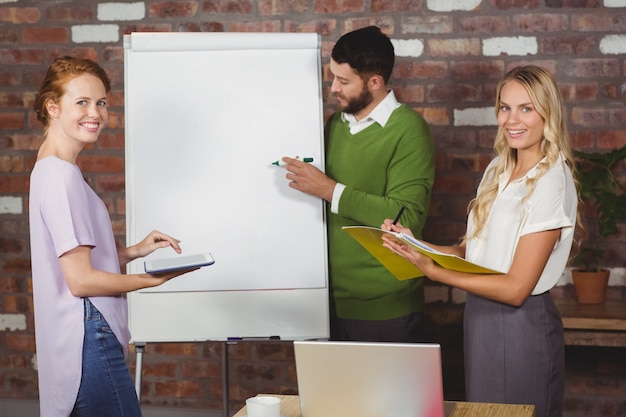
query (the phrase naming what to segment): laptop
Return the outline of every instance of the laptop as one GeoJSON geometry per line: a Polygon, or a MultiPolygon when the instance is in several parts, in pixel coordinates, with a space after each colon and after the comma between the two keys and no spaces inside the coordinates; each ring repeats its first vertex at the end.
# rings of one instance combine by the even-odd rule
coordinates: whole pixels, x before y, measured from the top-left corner
{"type": "Polygon", "coordinates": [[[294,347],[298,390],[302,417],[444,417],[452,411],[444,412],[441,357],[439,344],[309,341],[294,341],[294,347]]]}

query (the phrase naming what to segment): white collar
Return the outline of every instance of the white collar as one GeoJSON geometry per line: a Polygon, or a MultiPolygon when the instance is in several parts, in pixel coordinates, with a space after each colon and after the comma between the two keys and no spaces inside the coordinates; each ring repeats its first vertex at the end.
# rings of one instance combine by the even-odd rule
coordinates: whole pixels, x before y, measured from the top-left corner
{"type": "MultiPolygon", "coordinates": [[[[384,127],[393,112],[400,104],[397,100],[393,91],[394,90],[389,90],[389,91],[385,98],[365,117],[360,121],[373,121],[384,127]]],[[[351,124],[357,123],[357,122],[353,114],[342,113],[342,120],[347,121],[351,124]]]]}

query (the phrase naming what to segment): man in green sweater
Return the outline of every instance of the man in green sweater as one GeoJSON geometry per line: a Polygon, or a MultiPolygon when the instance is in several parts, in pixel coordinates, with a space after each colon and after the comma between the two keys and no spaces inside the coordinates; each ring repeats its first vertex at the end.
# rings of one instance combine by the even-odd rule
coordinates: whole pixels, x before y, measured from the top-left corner
{"type": "Polygon", "coordinates": [[[376,27],[372,26],[344,34],[332,49],[330,67],[333,77],[331,92],[336,96],[339,110],[329,118],[325,125],[326,161],[325,174],[311,164],[292,158],[284,157],[291,188],[325,199],[329,205],[328,232],[331,304],[331,340],[410,342],[419,341],[419,323],[424,304],[423,282],[421,278],[399,281],[355,240],[342,230],[342,226],[355,225],[380,226],[385,218],[394,218],[405,207],[400,222],[419,238],[426,219],[434,177],[434,146],[428,126],[421,116],[405,104],[398,103],[392,90],[387,86],[394,64],[394,48],[389,38],[376,27]]]}

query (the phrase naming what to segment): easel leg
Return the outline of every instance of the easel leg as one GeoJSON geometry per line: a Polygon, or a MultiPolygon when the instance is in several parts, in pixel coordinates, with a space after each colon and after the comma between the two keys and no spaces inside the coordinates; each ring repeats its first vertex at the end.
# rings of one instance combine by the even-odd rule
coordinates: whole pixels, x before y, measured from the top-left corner
{"type": "Polygon", "coordinates": [[[143,354],[145,347],[146,343],[135,343],[136,359],[135,382],[135,387],[137,395],[140,403],[141,401],[141,384],[142,366],[142,362],[143,354]]]}
{"type": "Polygon", "coordinates": [[[222,376],[223,396],[222,394],[223,402],[223,417],[229,417],[229,389],[228,366],[228,342],[224,342],[222,352],[222,376]]]}

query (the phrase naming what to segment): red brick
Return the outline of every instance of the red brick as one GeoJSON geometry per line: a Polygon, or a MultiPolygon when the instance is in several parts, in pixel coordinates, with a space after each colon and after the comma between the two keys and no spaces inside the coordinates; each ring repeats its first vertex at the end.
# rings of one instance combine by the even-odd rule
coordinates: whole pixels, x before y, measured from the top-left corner
{"type": "Polygon", "coordinates": [[[67,43],[69,40],[69,32],[67,28],[53,27],[37,28],[39,27],[30,27],[24,29],[22,35],[22,41],[25,43],[67,43]]]}
{"type": "Polygon", "coordinates": [[[569,76],[583,78],[614,77],[620,77],[621,63],[618,59],[592,59],[582,58],[580,59],[572,59],[568,61],[567,66],[563,68],[564,74],[569,76]]]}
{"type": "Polygon", "coordinates": [[[30,255],[29,253],[24,253],[24,258],[5,258],[4,265],[4,272],[8,273],[21,274],[30,273],[31,270],[30,255]]]}
{"type": "Polygon", "coordinates": [[[24,253],[25,246],[25,242],[23,240],[10,237],[0,237],[0,251],[3,253],[8,253],[19,254],[24,253]]]}
{"type": "Polygon", "coordinates": [[[596,38],[591,36],[561,36],[547,37],[541,38],[539,42],[539,49],[542,54],[550,55],[573,54],[586,54],[595,51],[598,47],[598,43],[596,38]]]}
{"type": "Polygon", "coordinates": [[[336,13],[359,12],[363,12],[365,9],[364,0],[314,0],[314,12],[323,14],[326,13],[336,13]]]}
{"type": "Polygon", "coordinates": [[[221,378],[222,374],[222,369],[221,364],[215,362],[201,361],[194,361],[184,360],[180,365],[182,373],[182,377],[186,379],[195,378],[221,378]]]}
{"type": "Polygon", "coordinates": [[[453,33],[456,28],[454,26],[455,20],[449,15],[439,15],[435,17],[427,15],[411,15],[403,18],[400,24],[400,30],[403,35],[414,36],[423,36],[426,34],[446,34],[453,33]]]}
{"type": "Polygon", "coordinates": [[[39,22],[41,17],[39,8],[33,7],[25,7],[21,8],[15,7],[0,7],[0,22],[7,22],[15,24],[32,23],[30,24],[39,22]]]}
{"type": "Polygon", "coordinates": [[[213,13],[236,14],[248,14],[253,13],[255,6],[254,7],[255,2],[248,0],[211,0],[202,2],[202,13],[213,13]]]}
{"type": "Polygon", "coordinates": [[[304,22],[294,21],[288,20],[284,22],[286,32],[301,33],[312,33],[310,32],[316,33],[322,36],[328,36],[332,35],[335,31],[337,26],[337,21],[334,19],[324,19],[318,20],[304,22]]]}
{"type": "Polygon", "coordinates": [[[491,0],[487,1],[498,9],[503,10],[508,10],[513,8],[516,9],[534,9],[539,7],[539,0],[491,0]]]}
{"type": "Polygon", "coordinates": [[[188,381],[172,381],[164,383],[159,382],[155,383],[155,393],[157,397],[169,397],[189,399],[200,397],[203,393],[200,387],[196,382],[188,381]]]}
{"type": "Polygon", "coordinates": [[[595,132],[585,131],[576,131],[571,133],[570,134],[572,147],[576,149],[588,149],[592,148],[595,144],[595,132]]]}
{"type": "Polygon", "coordinates": [[[0,156],[0,173],[16,173],[23,172],[25,167],[24,166],[24,161],[22,157],[15,155],[8,155],[4,156],[0,156]]]}
{"type": "MultiPolygon", "coordinates": [[[[571,30],[582,32],[615,32],[622,33],[626,24],[626,13],[620,9],[606,9],[604,10],[594,10],[591,12],[584,14],[572,14],[571,19],[571,30]]],[[[597,3],[597,1],[590,0],[593,3],[597,3]]]]}
{"type": "Polygon", "coordinates": [[[31,395],[37,393],[37,379],[34,375],[10,374],[5,377],[7,378],[10,389],[19,392],[28,392],[28,390],[33,391],[31,395]]]}
{"type": "Polygon", "coordinates": [[[281,26],[281,20],[267,20],[269,21],[264,21],[232,22],[227,25],[228,31],[235,32],[280,32],[281,26]]]}
{"type": "Polygon", "coordinates": [[[626,133],[622,130],[602,130],[597,132],[597,146],[602,149],[615,149],[626,145],[626,133]]]}
{"type": "Polygon", "coordinates": [[[2,71],[1,73],[0,71],[0,86],[6,87],[9,86],[16,86],[19,84],[20,78],[18,74],[14,71],[10,71],[6,72],[2,71]]]}
{"type": "Polygon", "coordinates": [[[475,16],[471,15],[461,16],[459,19],[459,29],[456,33],[462,33],[464,32],[472,34],[478,34],[482,33],[491,34],[506,33],[510,31],[511,20],[509,16],[475,16]]]}
{"type": "Polygon", "coordinates": [[[154,376],[160,378],[174,378],[177,373],[176,371],[178,366],[176,362],[166,362],[159,358],[158,361],[153,360],[149,360],[149,355],[145,356],[146,361],[142,365],[143,375],[150,376],[154,376]]]}
{"type": "Polygon", "coordinates": [[[416,108],[415,110],[420,113],[431,127],[436,126],[450,126],[451,122],[450,116],[447,108],[441,107],[427,107],[425,108],[416,108]]]}
{"type": "Polygon", "coordinates": [[[411,60],[410,62],[402,61],[397,63],[392,74],[392,78],[397,79],[417,79],[421,80],[426,79],[430,80],[433,79],[444,79],[449,76],[448,69],[448,64],[442,61],[411,60]]]}
{"type": "Polygon", "coordinates": [[[385,16],[376,16],[372,17],[366,16],[368,17],[362,17],[352,18],[346,19],[343,29],[342,34],[361,28],[372,25],[378,26],[382,32],[390,36],[394,33],[395,23],[393,18],[385,16]]]}
{"type": "Polygon", "coordinates": [[[423,6],[422,2],[414,0],[371,0],[371,12],[375,13],[388,12],[419,12],[423,10],[423,6]]]}
{"type": "Polygon", "coordinates": [[[440,175],[436,180],[437,187],[437,191],[445,193],[447,192],[452,193],[472,193],[474,190],[474,184],[470,181],[468,177],[464,175],[459,176],[457,175],[440,175]]]}
{"type": "Polygon", "coordinates": [[[177,18],[193,16],[198,12],[198,2],[194,1],[170,1],[168,2],[163,2],[149,3],[148,10],[148,16],[158,18],[177,18]]]}
{"type": "Polygon", "coordinates": [[[18,351],[35,352],[35,342],[34,335],[20,332],[7,332],[5,335],[7,346],[10,350],[18,351]]]}
{"type": "Polygon", "coordinates": [[[601,96],[609,99],[616,100],[626,100],[626,83],[619,83],[621,84],[613,83],[607,83],[603,85],[601,92],[601,96]]]}
{"type": "Polygon", "coordinates": [[[4,299],[4,303],[5,307],[4,311],[8,313],[33,313],[33,306],[32,297],[28,294],[24,294],[22,295],[5,295],[4,299]]]}
{"type": "Polygon", "coordinates": [[[222,22],[209,21],[211,22],[187,22],[181,23],[179,27],[181,31],[186,32],[225,32],[225,24],[222,22]]]}
{"type": "Polygon", "coordinates": [[[0,113],[0,129],[4,130],[7,129],[22,129],[24,126],[24,115],[21,113],[0,113]]]}
{"type": "Polygon", "coordinates": [[[301,13],[310,11],[308,6],[309,0],[303,0],[279,1],[269,0],[258,0],[258,7],[260,15],[280,15],[292,13],[301,13]]]}
{"type": "Polygon", "coordinates": [[[77,163],[78,165],[84,173],[95,172],[124,172],[124,161],[122,157],[95,155],[91,156],[83,155],[78,157],[77,163]]]}
{"type": "Polygon", "coordinates": [[[124,60],[124,48],[119,46],[108,46],[103,49],[102,58],[102,63],[113,64],[123,64],[124,60]]]}
{"type": "Polygon", "coordinates": [[[20,284],[20,280],[16,277],[0,276],[0,293],[13,293],[19,292],[23,290],[22,286],[20,284]]]}
{"type": "Polygon", "coordinates": [[[449,76],[451,79],[468,80],[483,80],[487,79],[494,80],[496,83],[501,78],[504,72],[504,63],[498,59],[493,61],[455,61],[450,64],[449,76]]]}
{"type": "Polygon", "coordinates": [[[400,102],[407,103],[420,103],[424,102],[424,87],[420,85],[403,85],[399,86],[394,86],[394,92],[397,98],[400,102]]]}
{"type": "Polygon", "coordinates": [[[129,34],[132,32],[173,32],[173,25],[169,23],[151,24],[130,24],[124,25],[122,31],[124,35],[129,34]]]}
{"type": "Polygon", "coordinates": [[[96,180],[96,191],[99,192],[107,192],[105,193],[114,192],[123,193],[125,189],[125,178],[122,171],[121,175],[113,176],[107,176],[99,175],[96,180]]]}
{"type": "Polygon", "coordinates": [[[427,90],[427,94],[426,101],[430,103],[436,103],[451,102],[455,103],[464,102],[475,102],[480,101],[483,97],[481,85],[476,85],[456,83],[457,84],[439,84],[430,86],[427,90]]]}
{"type": "Polygon", "coordinates": [[[516,31],[531,32],[560,32],[567,30],[569,18],[566,14],[546,14],[536,13],[534,14],[521,14],[513,17],[513,28],[516,31]]]}
{"type": "Polygon", "coordinates": [[[95,9],[91,7],[84,7],[73,5],[71,7],[63,6],[52,7],[46,10],[45,15],[46,20],[53,22],[66,22],[70,23],[81,22],[89,22],[95,19],[93,11],[95,9]]]}
{"type": "Polygon", "coordinates": [[[569,102],[574,103],[582,101],[593,101],[598,99],[598,84],[595,82],[589,82],[587,83],[559,83],[561,93],[565,102],[569,102]]]}
{"type": "Polygon", "coordinates": [[[19,39],[18,33],[17,31],[12,29],[13,28],[0,28],[0,44],[17,44],[19,39]]]}
{"type": "Polygon", "coordinates": [[[0,64],[4,65],[27,64],[41,64],[47,61],[47,55],[45,50],[39,49],[14,49],[10,50],[6,49],[0,49],[0,64]]]}
{"type": "Polygon", "coordinates": [[[101,149],[119,150],[123,150],[125,145],[125,137],[123,131],[115,131],[111,129],[105,129],[98,139],[98,148],[101,149]]]}
{"type": "Polygon", "coordinates": [[[623,126],[626,119],[626,109],[604,108],[587,108],[575,107],[572,111],[572,121],[575,125],[585,127],[602,127],[602,128],[623,126]]]}
{"type": "Polygon", "coordinates": [[[166,355],[196,355],[198,348],[198,344],[194,343],[156,343],[154,344],[150,344],[148,345],[154,353],[166,355]]]}

